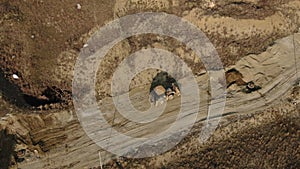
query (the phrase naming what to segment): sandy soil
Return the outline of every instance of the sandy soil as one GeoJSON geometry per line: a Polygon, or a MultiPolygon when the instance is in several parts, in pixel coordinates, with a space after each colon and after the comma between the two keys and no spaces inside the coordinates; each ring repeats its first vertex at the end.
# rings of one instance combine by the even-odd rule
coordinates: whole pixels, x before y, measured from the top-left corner
{"type": "MultiPolygon", "coordinates": [[[[290,46],[295,38],[296,46],[300,45],[299,33],[277,41],[265,52],[259,55],[250,55],[242,59],[233,66],[246,77],[251,79],[262,86],[262,90],[249,94],[242,93],[239,87],[228,89],[229,93],[223,118],[217,130],[205,144],[200,144],[198,140],[200,131],[207,114],[207,96],[208,84],[202,82],[207,82],[207,75],[198,76],[199,88],[204,90],[200,95],[202,100],[197,122],[192,131],[180,144],[169,151],[157,157],[137,160],[127,159],[110,160],[113,155],[102,150],[85,134],[77,120],[74,110],[56,111],[40,114],[12,114],[2,119],[1,124],[2,128],[17,135],[18,145],[25,144],[30,152],[37,150],[42,158],[37,158],[33,155],[29,156],[26,161],[17,165],[22,168],[74,168],[95,167],[99,166],[99,159],[98,152],[101,152],[103,161],[107,162],[106,168],[118,168],[116,161],[126,168],[171,168],[175,167],[208,168],[216,168],[245,166],[279,168],[297,167],[299,159],[299,124],[299,88],[298,84],[299,80],[296,73],[293,50],[290,46]],[[255,71],[263,71],[268,79],[262,78],[255,71]],[[286,61],[280,62],[284,54],[286,61]],[[256,63],[258,59],[264,60],[256,63]]],[[[115,128],[120,132],[137,137],[154,135],[162,131],[172,123],[176,117],[179,98],[169,102],[165,113],[161,116],[157,122],[144,125],[138,125],[125,119],[119,115],[115,115],[114,124],[115,128]]],[[[144,88],[147,89],[147,85],[131,91],[132,101],[137,107],[145,105],[140,102],[148,100],[144,88]]],[[[106,97],[100,104],[105,111],[107,120],[111,123],[114,110],[110,97],[106,97]]],[[[179,124],[186,125],[188,121],[183,118],[179,124]]],[[[112,146],[118,148],[123,148],[117,144],[112,146]]],[[[127,143],[134,145],[135,141],[127,143]]],[[[104,137],[102,141],[107,141],[104,137]]]]}
{"type": "MultiPolygon", "coordinates": [[[[26,1],[18,0],[14,1],[0,0],[0,63],[1,67],[0,124],[0,168],[54,168],[99,168],[99,151],[101,153],[105,168],[299,168],[300,118],[299,104],[300,94],[299,82],[300,38],[299,30],[300,24],[300,2],[295,0],[275,0],[271,2],[260,0],[229,0],[221,1],[201,0],[197,1],[179,0],[104,1],[100,0],[84,1],[26,1]],[[96,86],[97,98],[108,122],[113,123],[116,130],[135,137],[150,136],[161,132],[174,122],[178,112],[180,98],[170,101],[164,114],[154,123],[141,125],[129,121],[116,112],[111,99],[110,86],[112,75],[119,63],[127,56],[145,47],[153,47],[168,50],[182,58],[192,69],[199,84],[201,101],[197,121],[189,135],[175,147],[162,155],[151,158],[135,160],[123,158],[111,159],[115,156],[98,147],[83,131],[72,105],[71,92],[74,64],[82,47],[96,30],[113,19],[129,14],[147,11],[157,11],[175,14],[193,23],[205,33],[217,49],[226,70],[236,68],[243,76],[243,81],[253,81],[263,89],[249,94],[242,93],[243,86],[233,85],[227,89],[228,95],[224,114],[221,122],[216,131],[205,144],[200,144],[198,140],[199,134],[207,116],[207,109],[210,98],[207,75],[201,62],[192,51],[182,44],[168,37],[159,37],[155,35],[142,35],[129,38],[121,42],[110,50],[98,71],[96,86]],[[17,161],[16,154],[18,147],[26,149],[27,155],[24,161],[17,161]],[[13,74],[18,75],[18,79],[13,79],[13,74]],[[76,8],[79,3],[81,8],[76,8]]],[[[130,94],[134,107],[144,110],[149,107],[147,93],[152,78],[158,70],[151,70],[140,74],[132,80],[130,94]]],[[[178,127],[187,125],[186,117],[181,120],[178,127]]],[[[121,144],[116,144],[114,148],[122,148],[121,144]]],[[[137,143],[128,141],[128,145],[137,143]]],[[[117,140],[121,143],[125,140],[117,140]]],[[[103,138],[103,142],[108,140],[103,138]]]]}

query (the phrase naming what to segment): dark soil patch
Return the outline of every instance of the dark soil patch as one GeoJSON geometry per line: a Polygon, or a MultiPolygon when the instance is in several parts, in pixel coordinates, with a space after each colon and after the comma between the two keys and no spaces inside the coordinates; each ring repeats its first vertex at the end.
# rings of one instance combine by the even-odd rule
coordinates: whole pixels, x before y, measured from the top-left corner
{"type": "Polygon", "coordinates": [[[3,169],[8,169],[11,164],[11,158],[13,154],[15,145],[16,143],[15,139],[16,140],[14,135],[8,134],[6,130],[2,130],[1,132],[0,130],[0,168],[3,169]]]}
{"type": "Polygon", "coordinates": [[[35,108],[49,104],[63,103],[70,98],[66,99],[67,95],[70,97],[71,94],[66,91],[63,91],[55,87],[48,87],[43,91],[42,95],[43,96],[39,98],[37,97],[28,95],[23,93],[19,87],[19,86],[13,83],[8,80],[7,79],[4,74],[0,69],[0,84],[1,82],[0,91],[2,97],[7,101],[21,108],[35,108]]]}
{"type": "Polygon", "coordinates": [[[1,29],[0,32],[0,52],[1,54],[0,63],[5,75],[10,77],[13,73],[18,73],[20,79],[12,82],[18,85],[22,92],[27,95],[26,99],[33,105],[37,105],[39,101],[34,99],[49,91],[47,88],[57,85],[60,91],[71,90],[71,83],[67,83],[60,79],[50,79],[58,64],[57,57],[61,52],[69,50],[74,50],[78,52],[82,47],[86,40],[82,36],[86,34],[98,25],[101,26],[106,21],[112,18],[113,7],[114,1],[97,0],[87,1],[80,0],[75,2],[71,0],[63,1],[12,1],[4,0],[0,2],[1,29]],[[80,10],[75,7],[78,2],[82,7],[80,10]]]}

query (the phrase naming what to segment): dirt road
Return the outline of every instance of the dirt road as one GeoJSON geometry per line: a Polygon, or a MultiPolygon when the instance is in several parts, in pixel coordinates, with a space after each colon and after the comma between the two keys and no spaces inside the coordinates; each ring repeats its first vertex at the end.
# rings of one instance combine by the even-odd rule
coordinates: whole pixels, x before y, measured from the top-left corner
{"type": "MultiPolygon", "coordinates": [[[[100,148],[89,138],[86,135],[78,122],[74,110],[66,111],[52,112],[52,115],[40,115],[36,114],[26,115],[11,115],[7,116],[1,120],[1,126],[6,127],[17,133],[17,137],[30,145],[30,149],[38,149],[41,153],[41,158],[29,158],[29,160],[18,164],[19,168],[85,168],[99,166],[99,151],[101,152],[103,161],[108,161],[111,154],[105,152],[100,148]]],[[[251,114],[271,108],[279,104],[285,104],[282,100],[287,97],[286,93],[298,82],[300,74],[296,72],[296,67],[299,71],[300,65],[300,46],[300,34],[296,34],[279,40],[272,46],[267,49],[264,53],[257,55],[249,55],[240,60],[234,67],[244,75],[245,79],[251,80],[263,87],[260,91],[249,94],[238,92],[237,89],[228,91],[226,105],[222,120],[225,121],[233,116],[247,114],[251,114]],[[294,43],[295,45],[295,55],[294,54],[294,43]]],[[[165,130],[177,117],[180,99],[176,98],[168,103],[165,113],[156,122],[143,125],[138,125],[123,118],[117,113],[114,119],[114,128],[118,131],[130,136],[139,137],[145,137],[152,136],[165,130]]],[[[196,78],[199,84],[201,102],[200,105],[200,110],[197,115],[197,121],[195,127],[200,129],[207,116],[208,98],[208,76],[205,74],[196,78]]],[[[131,100],[137,109],[147,109],[147,86],[142,86],[131,91],[131,100]]],[[[107,121],[111,124],[115,110],[112,104],[111,98],[105,98],[99,103],[105,114],[107,121]]],[[[124,140],[119,139],[113,145],[109,139],[119,138],[112,134],[109,138],[104,138],[97,141],[108,143],[107,145],[116,149],[121,149],[138,143],[132,141],[124,143],[124,140]]],[[[178,128],[184,127],[191,122],[188,115],[183,118],[179,119],[178,128]]],[[[175,150],[170,150],[172,151],[159,157],[170,162],[173,160],[166,157],[175,150]]],[[[282,106],[281,109],[291,110],[291,107],[286,107],[282,106]]],[[[169,140],[162,140],[167,143],[169,140]]],[[[191,112],[190,116],[194,115],[191,112]]],[[[219,136],[215,134],[214,137],[219,136]]]]}

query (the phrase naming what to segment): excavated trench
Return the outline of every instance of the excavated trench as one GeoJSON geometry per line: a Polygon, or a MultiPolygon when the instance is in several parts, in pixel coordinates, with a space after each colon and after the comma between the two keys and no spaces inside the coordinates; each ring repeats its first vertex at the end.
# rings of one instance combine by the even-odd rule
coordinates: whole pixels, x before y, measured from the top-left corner
{"type": "Polygon", "coordinates": [[[33,96],[28,95],[23,93],[19,86],[8,80],[8,79],[4,74],[2,70],[0,70],[0,84],[1,82],[0,88],[0,92],[4,99],[10,103],[14,104],[15,105],[20,108],[34,109],[38,109],[40,107],[44,107],[45,105],[56,104],[65,104],[64,96],[64,92],[59,89],[55,87],[47,87],[43,92],[40,98],[33,96]]]}

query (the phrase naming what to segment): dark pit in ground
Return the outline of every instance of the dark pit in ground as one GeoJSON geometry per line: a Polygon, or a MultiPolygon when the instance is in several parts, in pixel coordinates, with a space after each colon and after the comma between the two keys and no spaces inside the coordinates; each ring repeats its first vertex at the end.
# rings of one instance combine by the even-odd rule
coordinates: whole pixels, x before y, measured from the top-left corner
{"type": "Polygon", "coordinates": [[[47,87],[42,94],[40,98],[28,95],[23,93],[19,87],[19,86],[8,80],[5,76],[2,70],[0,70],[0,92],[4,99],[9,102],[21,108],[36,108],[40,106],[43,106],[48,104],[63,103],[64,92],[60,90],[55,87],[47,87]]]}

